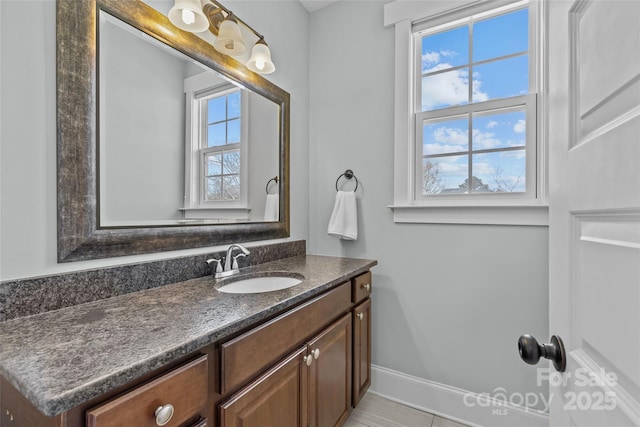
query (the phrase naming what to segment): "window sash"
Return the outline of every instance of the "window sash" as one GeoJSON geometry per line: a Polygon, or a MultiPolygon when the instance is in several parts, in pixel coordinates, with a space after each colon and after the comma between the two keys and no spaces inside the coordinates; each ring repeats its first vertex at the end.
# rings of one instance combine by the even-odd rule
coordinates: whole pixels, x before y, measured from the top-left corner
{"type": "Polygon", "coordinates": [[[537,93],[537,84],[536,35],[535,27],[537,14],[534,3],[525,0],[497,7],[493,6],[488,10],[469,8],[445,17],[441,17],[434,22],[428,21],[418,26],[414,24],[412,37],[414,57],[414,65],[413,94],[414,104],[412,108],[414,112],[422,112],[422,78],[467,68],[469,77],[467,102],[472,103],[473,79],[473,68],[479,66],[507,59],[528,55],[528,94],[537,93]],[[465,64],[429,73],[422,73],[422,41],[424,37],[481,21],[520,10],[529,8],[529,19],[528,24],[529,28],[528,37],[529,42],[527,51],[515,52],[508,54],[477,61],[473,61],[473,32],[469,31],[468,40],[469,56],[465,64]],[[445,23],[436,24],[442,19],[446,19],[445,23]],[[463,18],[455,18],[462,14],[463,18]]]}
{"type": "MultiPolygon", "coordinates": [[[[537,151],[536,138],[537,121],[536,117],[537,103],[537,95],[532,94],[510,98],[500,99],[430,111],[416,113],[414,122],[415,148],[414,154],[413,201],[425,203],[437,203],[461,200],[489,199],[499,201],[507,199],[529,199],[537,197],[537,174],[536,167],[537,151]],[[524,110],[526,119],[525,142],[525,192],[485,193],[439,194],[424,195],[422,189],[423,160],[425,156],[423,152],[423,126],[425,122],[441,119],[471,118],[473,114],[482,113],[505,113],[524,110]]],[[[479,154],[509,151],[515,149],[507,147],[488,149],[473,149],[473,128],[470,124],[467,135],[468,150],[427,157],[441,157],[459,155],[468,155],[469,179],[475,174],[470,173],[473,166],[472,154],[479,154]]],[[[522,149],[519,145],[517,149],[522,149]]]]}

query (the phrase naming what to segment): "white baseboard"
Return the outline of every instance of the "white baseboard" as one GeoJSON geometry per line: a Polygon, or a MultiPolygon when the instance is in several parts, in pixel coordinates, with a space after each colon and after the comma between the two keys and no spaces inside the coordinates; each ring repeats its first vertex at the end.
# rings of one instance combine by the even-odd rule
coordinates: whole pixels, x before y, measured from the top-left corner
{"type": "Polygon", "coordinates": [[[389,369],[373,365],[370,392],[405,405],[472,426],[503,427],[548,427],[549,421],[548,415],[539,411],[529,410],[482,395],[409,375],[389,369]]]}

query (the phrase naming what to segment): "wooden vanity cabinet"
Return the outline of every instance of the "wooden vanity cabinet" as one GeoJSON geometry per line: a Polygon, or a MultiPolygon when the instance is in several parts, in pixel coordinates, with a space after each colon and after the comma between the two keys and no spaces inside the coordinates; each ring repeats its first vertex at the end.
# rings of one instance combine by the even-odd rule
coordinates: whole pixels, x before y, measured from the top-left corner
{"type": "Polygon", "coordinates": [[[352,300],[355,305],[353,312],[353,388],[352,393],[353,405],[355,408],[370,386],[371,378],[371,301],[370,297],[372,290],[371,272],[367,272],[352,279],[352,300]]]}
{"type": "Polygon", "coordinates": [[[291,354],[267,372],[232,396],[229,400],[220,405],[220,427],[329,427],[340,426],[348,417],[351,407],[351,316],[346,314],[291,354]]]}

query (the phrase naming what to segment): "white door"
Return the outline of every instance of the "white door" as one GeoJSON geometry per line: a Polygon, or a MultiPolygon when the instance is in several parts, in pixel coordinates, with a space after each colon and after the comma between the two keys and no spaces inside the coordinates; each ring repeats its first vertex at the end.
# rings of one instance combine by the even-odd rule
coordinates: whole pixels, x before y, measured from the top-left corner
{"type": "Polygon", "coordinates": [[[564,374],[552,374],[550,378],[551,407],[549,423],[553,426],[640,426],[640,0],[552,0],[548,2],[549,79],[550,217],[550,332],[563,338],[567,354],[567,366],[564,374]]]}

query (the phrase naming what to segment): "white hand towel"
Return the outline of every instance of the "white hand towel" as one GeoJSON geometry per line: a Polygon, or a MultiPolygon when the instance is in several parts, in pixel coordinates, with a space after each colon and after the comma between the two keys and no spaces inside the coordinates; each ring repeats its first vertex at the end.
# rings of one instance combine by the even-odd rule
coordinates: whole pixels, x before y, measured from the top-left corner
{"type": "Polygon", "coordinates": [[[337,191],[334,208],[328,226],[328,234],[344,240],[356,240],[358,232],[357,227],[357,209],[355,192],[351,191],[347,192],[343,191],[337,191]]]}
{"type": "Polygon", "coordinates": [[[264,221],[279,221],[279,194],[267,194],[265,206],[264,221]]]}

